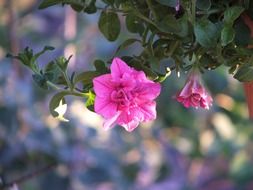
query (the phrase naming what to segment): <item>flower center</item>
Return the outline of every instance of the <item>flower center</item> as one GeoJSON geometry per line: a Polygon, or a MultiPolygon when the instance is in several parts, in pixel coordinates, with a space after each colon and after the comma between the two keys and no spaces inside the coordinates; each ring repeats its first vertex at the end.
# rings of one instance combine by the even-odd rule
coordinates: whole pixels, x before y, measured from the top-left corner
{"type": "Polygon", "coordinates": [[[133,97],[131,93],[130,92],[126,92],[122,89],[118,89],[120,90],[114,90],[111,94],[111,100],[116,103],[118,104],[119,108],[120,109],[125,108],[130,106],[133,100],[133,97]]]}

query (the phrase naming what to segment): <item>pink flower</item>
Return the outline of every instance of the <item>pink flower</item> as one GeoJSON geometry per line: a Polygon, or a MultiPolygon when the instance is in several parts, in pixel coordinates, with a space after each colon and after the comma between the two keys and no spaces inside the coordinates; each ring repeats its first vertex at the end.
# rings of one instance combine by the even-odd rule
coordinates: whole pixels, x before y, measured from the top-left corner
{"type": "Polygon", "coordinates": [[[110,68],[111,73],[102,75],[93,79],[94,90],[96,94],[95,102],[94,109],[95,107],[95,112],[101,115],[105,118],[104,127],[105,129],[109,129],[113,127],[118,124],[124,127],[127,131],[131,132],[142,122],[153,120],[156,118],[156,103],[154,100],[160,93],[161,87],[159,83],[156,83],[148,79],[142,71],[137,71],[129,66],[123,61],[119,58],[114,58],[110,68]]]}
{"type": "Polygon", "coordinates": [[[190,75],[187,82],[184,87],[176,97],[177,101],[181,103],[187,108],[191,106],[196,108],[201,107],[205,109],[209,109],[209,108],[212,104],[212,98],[201,84],[200,81],[200,75],[194,72],[190,74],[190,75]]]}

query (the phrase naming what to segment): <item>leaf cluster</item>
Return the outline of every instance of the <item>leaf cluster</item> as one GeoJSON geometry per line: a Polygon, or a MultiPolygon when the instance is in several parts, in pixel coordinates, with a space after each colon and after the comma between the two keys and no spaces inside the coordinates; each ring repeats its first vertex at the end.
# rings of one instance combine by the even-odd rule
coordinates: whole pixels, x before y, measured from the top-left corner
{"type": "MultiPolygon", "coordinates": [[[[144,71],[149,78],[157,82],[161,82],[167,78],[172,71],[188,71],[193,68],[198,68],[203,74],[206,69],[212,70],[222,65],[227,66],[229,73],[233,74],[236,79],[243,82],[253,80],[253,49],[249,48],[252,43],[251,33],[250,28],[244,19],[245,14],[248,18],[253,18],[253,2],[246,0],[223,0],[219,1],[215,0],[42,0],[38,8],[43,9],[56,5],[71,6],[75,11],[90,14],[96,13],[100,14],[98,22],[98,27],[101,32],[108,41],[114,41],[118,39],[121,32],[122,25],[125,25],[129,33],[136,34],[134,38],[126,37],[126,40],[120,44],[116,51],[114,56],[137,43],[142,46],[142,52],[137,55],[128,55],[122,57],[128,64],[138,70],[144,71]]],[[[51,47],[46,47],[40,52],[34,55],[32,50],[27,48],[16,56],[10,56],[19,60],[33,71],[33,79],[39,86],[46,89],[52,87],[59,91],[52,99],[53,103],[50,103],[50,109],[53,116],[58,115],[53,111],[62,99],[65,103],[64,97],[68,95],[73,95],[87,98],[87,106],[92,110],[95,96],[92,89],[92,82],[93,78],[102,74],[109,72],[106,64],[101,60],[94,61],[95,71],[87,71],[77,74],[73,73],[68,77],[67,69],[70,58],[60,57],[50,62],[42,69],[39,68],[37,60],[39,56],[48,51],[54,49],[51,47]],[[79,84],[82,84],[81,89],[79,84]]]]}

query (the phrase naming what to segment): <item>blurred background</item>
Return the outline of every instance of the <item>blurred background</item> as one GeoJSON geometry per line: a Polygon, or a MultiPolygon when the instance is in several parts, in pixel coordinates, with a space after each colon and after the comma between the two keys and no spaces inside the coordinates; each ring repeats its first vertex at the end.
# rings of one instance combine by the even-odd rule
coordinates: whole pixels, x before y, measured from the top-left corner
{"type": "MultiPolygon", "coordinates": [[[[139,190],[253,190],[253,126],[249,120],[242,85],[227,74],[226,68],[220,67],[214,72],[205,72],[204,81],[214,99],[214,104],[210,110],[194,109],[185,109],[181,104],[177,103],[173,97],[183,86],[185,82],[185,76],[182,72],[179,79],[174,73],[163,83],[162,92],[158,99],[157,111],[159,116],[156,121],[143,124],[130,134],[119,126],[109,131],[103,131],[101,117],[87,110],[84,105],[84,100],[79,98],[67,98],[68,108],[66,116],[71,122],[63,123],[52,117],[49,112],[48,103],[54,92],[39,89],[32,80],[31,72],[18,62],[5,58],[7,51],[15,54],[27,46],[32,47],[36,53],[46,45],[53,45],[57,49],[39,58],[42,65],[62,54],[66,56],[73,54],[70,65],[70,70],[83,71],[93,69],[92,62],[97,58],[108,60],[113,56],[119,44],[126,39],[126,35],[130,35],[123,26],[119,40],[113,43],[109,42],[99,33],[97,23],[98,15],[77,14],[68,7],[55,6],[44,10],[37,10],[39,0],[0,0],[0,185],[17,183],[18,189],[23,190],[139,190]]],[[[126,51],[120,55],[128,55],[137,54],[139,47],[131,47],[126,51]]]]}

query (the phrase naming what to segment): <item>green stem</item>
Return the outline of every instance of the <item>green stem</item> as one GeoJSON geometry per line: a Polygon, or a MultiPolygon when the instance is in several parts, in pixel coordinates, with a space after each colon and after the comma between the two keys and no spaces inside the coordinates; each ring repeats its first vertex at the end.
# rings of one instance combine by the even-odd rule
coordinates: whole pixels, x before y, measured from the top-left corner
{"type": "Polygon", "coordinates": [[[155,20],[157,21],[158,19],[158,17],[156,13],[152,3],[151,0],[146,0],[146,2],[153,15],[155,20]]]}
{"type": "Polygon", "coordinates": [[[71,95],[77,96],[80,97],[88,97],[88,93],[72,92],[71,91],[71,95]]]}
{"type": "Polygon", "coordinates": [[[146,27],[143,33],[142,38],[142,45],[143,47],[146,46],[146,41],[149,29],[150,28],[146,27]]]}
{"type": "Polygon", "coordinates": [[[196,13],[196,0],[192,0],[191,14],[192,16],[192,25],[194,26],[195,25],[196,13]]]}
{"type": "Polygon", "coordinates": [[[134,12],[135,16],[136,16],[143,20],[152,25],[156,28],[158,29],[158,27],[155,22],[154,22],[140,13],[141,12],[135,11],[134,12]]]}
{"type": "Polygon", "coordinates": [[[56,90],[61,90],[61,88],[60,88],[56,85],[53,83],[49,81],[45,82],[47,83],[47,85],[56,90]]]}
{"type": "Polygon", "coordinates": [[[152,33],[149,38],[148,43],[148,49],[149,49],[152,56],[154,56],[154,52],[153,48],[152,43],[156,34],[154,33],[152,33]]]}
{"type": "Polygon", "coordinates": [[[105,10],[113,12],[124,13],[126,13],[126,11],[120,9],[114,8],[109,8],[103,7],[105,8],[99,7],[95,7],[99,10],[105,10]]]}
{"type": "Polygon", "coordinates": [[[70,89],[70,91],[73,91],[73,86],[69,79],[69,78],[66,73],[67,72],[63,72],[63,74],[68,86],[70,89]]]}
{"type": "Polygon", "coordinates": [[[170,57],[172,56],[172,55],[179,45],[179,41],[176,41],[172,46],[170,49],[170,50],[167,55],[170,57]]]}

